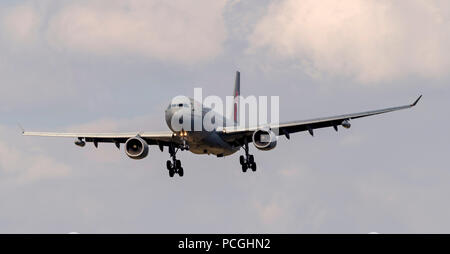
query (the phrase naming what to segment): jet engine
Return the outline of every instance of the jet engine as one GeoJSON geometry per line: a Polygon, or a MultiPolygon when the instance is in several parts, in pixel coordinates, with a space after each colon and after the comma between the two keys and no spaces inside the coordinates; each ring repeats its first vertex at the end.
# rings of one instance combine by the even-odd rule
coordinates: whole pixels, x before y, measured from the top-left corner
{"type": "Polygon", "coordinates": [[[145,140],[143,140],[140,136],[136,136],[127,140],[125,144],[125,151],[128,157],[132,158],[137,160],[145,158],[148,154],[149,149],[148,145],[145,140]]]}
{"type": "Polygon", "coordinates": [[[276,135],[273,131],[269,130],[260,129],[255,131],[252,138],[254,146],[260,150],[262,150],[266,151],[271,150],[276,147],[277,143],[277,137],[276,135]]]}

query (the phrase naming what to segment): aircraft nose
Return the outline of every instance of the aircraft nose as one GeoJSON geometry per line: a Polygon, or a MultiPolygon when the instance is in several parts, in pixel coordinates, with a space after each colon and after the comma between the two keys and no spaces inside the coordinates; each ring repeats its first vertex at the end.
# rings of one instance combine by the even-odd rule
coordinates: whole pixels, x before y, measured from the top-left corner
{"type": "Polygon", "coordinates": [[[165,115],[166,121],[169,125],[170,122],[170,118],[171,119],[174,113],[174,109],[167,109],[165,111],[165,115]]]}
{"type": "MultiPolygon", "coordinates": [[[[176,114],[176,119],[183,119],[181,116],[189,115],[189,117],[183,118],[185,119],[190,117],[192,112],[191,111],[190,109],[186,108],[170,108],[172,109],[167,109],[166,112],[165,116],[167,125],[172,131],[173,129],[172,123],[172,119],[176,114]]],[[[181,121],[180,124],[183,124],[181,121]]]]}

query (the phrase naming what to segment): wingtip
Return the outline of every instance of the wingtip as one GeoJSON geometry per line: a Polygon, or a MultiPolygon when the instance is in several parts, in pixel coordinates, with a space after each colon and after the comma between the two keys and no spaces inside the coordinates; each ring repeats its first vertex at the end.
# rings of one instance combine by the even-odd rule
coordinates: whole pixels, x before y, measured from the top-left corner
{"type": "Polygon", "coordinates": [[[415,101],[412,105],[411,103],[411,106],[415,106],[419,101],[422,97],[422,95],[420,95],[415,101]]]}
{"type": "Polygon", "coordinates": [[[20,123],[17,123],[17,124],[21,131],[21,134],[24,135],[25,134],[25,130],[24,129],[20,123]]]}

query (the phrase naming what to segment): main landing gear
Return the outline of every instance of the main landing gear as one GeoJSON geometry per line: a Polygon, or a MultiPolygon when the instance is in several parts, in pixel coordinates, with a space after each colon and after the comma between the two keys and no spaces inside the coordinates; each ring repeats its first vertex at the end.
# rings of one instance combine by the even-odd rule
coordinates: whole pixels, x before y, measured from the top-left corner
{"type": "Polygon", "coordinates": [[[248,143],[247,141],[244,146],[245,154],[245,156],[243,155],[240,156],[240,163],[242,167],[242,171],[245,173],[249,167],[254,173],[256,170],[256,164],[254,160],[254,156],[249,154],[249,150],[248,143]]]}
{"type": "Polygon", "coordinates": [[[177,174],[181,177],[183,177],[184,173],[184,171],[181,165],[181,161],[176,159],[176,154],[179,148],[174,148],[173,146],[169,146],[169,151],[172,161],[170,160],[167,161],[166,165],[169,172],[169,176],[172,177],[176,174],[177,174]]]}

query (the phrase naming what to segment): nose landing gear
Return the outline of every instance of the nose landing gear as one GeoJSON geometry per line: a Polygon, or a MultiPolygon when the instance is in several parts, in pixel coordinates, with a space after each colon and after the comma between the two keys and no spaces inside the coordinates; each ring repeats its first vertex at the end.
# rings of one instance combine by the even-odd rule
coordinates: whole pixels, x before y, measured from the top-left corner
{"type": "Polygon", "coordinates": [[[242,167],[242,172],[247,172],[247,169],[251,169],[254,173],[256,170],[256,164],[254,160],[254,156],[249,154],[249,151],[248,142],[246,141],[244,146],[245,156],[243,155],[241,155],[239,159],[242,167]]]}

